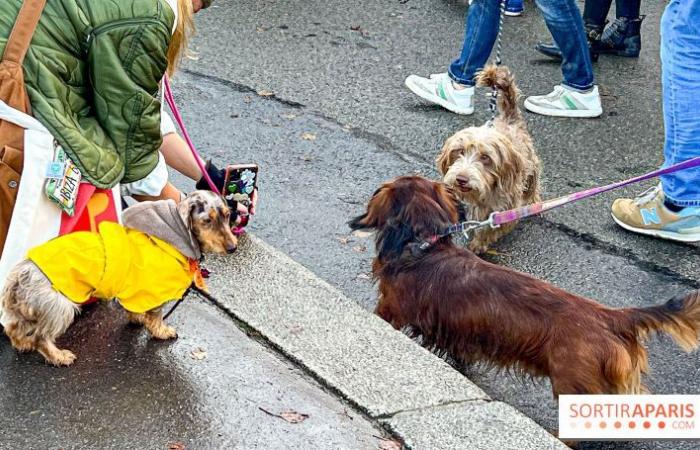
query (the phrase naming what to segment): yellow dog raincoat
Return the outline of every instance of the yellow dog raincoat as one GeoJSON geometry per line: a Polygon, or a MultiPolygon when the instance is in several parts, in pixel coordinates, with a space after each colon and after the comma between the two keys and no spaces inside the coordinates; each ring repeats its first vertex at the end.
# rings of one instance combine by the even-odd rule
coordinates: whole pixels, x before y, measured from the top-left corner
{"type": "Polygon", "coordinates": [[[159,307],[169,301],[182,298],[186,291],[193,283],[200,284],[201,276],[197,259],[193,258],[200,255],[198,246],[194,248],[195,241],[177,213],[174,201],[164,201],[138,205],[127,209],[124,216],[126,226],[131,222],[141,228],[149,228],[150,234],[114,223],[104,222],[100,224],[98,232],[78,232],[59,237],[30,250],[27,257],[47,276],[54,288],[75,303],[83,303],[92,297],[103,299],[117,299],[126,310],[135,313],[142,313],[159,307]],[[153,235],[159,232],[178,242],[180,249],[153,235]],[[180,222],[173,225],[172,220],[180,222]]]}

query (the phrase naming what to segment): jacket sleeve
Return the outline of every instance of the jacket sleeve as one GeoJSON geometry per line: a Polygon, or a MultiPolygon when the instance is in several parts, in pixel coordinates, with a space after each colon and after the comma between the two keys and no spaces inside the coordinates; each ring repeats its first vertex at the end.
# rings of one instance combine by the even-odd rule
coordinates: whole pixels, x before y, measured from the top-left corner
{"type": "Polygon", "coordinates": [[[167,50],[170,39],[169,31],[164,23],[156,20],[142,19],[135,24],[131,21],[117,22],[101,29],[97,28],[90,34],[88,48],[88,61],[91,85],[93,89],[95,116],[114,144],[124,164],[125,171],[121,183],[135,182],[147,175],[158,165],[158,150],[161,144],[161,106],[158,94],[159,85],[167,66],[167,50]]]}

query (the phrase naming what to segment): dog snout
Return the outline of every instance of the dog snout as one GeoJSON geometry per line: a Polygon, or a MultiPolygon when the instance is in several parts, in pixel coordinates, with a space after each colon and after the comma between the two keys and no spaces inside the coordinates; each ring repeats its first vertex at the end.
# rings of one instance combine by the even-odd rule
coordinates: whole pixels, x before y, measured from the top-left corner
{"type": "Polygon", "coordinates": [[[469,178],[463,175],[457,175],[456,180],[456,182],[459,188],[463,190],[471,190],[469,178]]]}
{"type": "Polygon", "coordinates": [[[237,245],[232,243],[228,243],[225,248],[227,253],[230,254],[234,253],[237,249],[237,245]]]}

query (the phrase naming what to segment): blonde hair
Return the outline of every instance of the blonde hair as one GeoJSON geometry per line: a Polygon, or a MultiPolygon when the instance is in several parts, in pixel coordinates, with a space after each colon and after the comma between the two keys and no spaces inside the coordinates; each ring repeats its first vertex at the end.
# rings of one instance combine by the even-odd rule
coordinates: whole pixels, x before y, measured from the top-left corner
{"type": "Polygon", "coordinates": [[[188,55],[188,42],[194,30],[193,7],[191,0],[177,0],[178,8],[178,12],[177,23],[167,52],[168,66],[167,71],[169,76],[172,76],[176,70],[182,58],[188,55]]]}

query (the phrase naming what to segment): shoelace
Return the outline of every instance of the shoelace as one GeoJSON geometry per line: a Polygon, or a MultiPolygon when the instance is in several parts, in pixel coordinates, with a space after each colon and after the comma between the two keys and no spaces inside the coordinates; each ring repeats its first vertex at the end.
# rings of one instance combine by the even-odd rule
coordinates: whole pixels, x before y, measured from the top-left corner
{"type": "Polygon", "coordinates": [[[661,187],[659,184],[648,189],[640,194],[635,200],[635,205],[640,206],[650,202],[657,196],[661,187]]]}
{"type": "Polygon", "coordinates": [[[548,100],[557,100],[564,94],[565,90],[566,89],[559,85],[557,85],[551,93],[546,95],[545,98],[548,100]]]}

